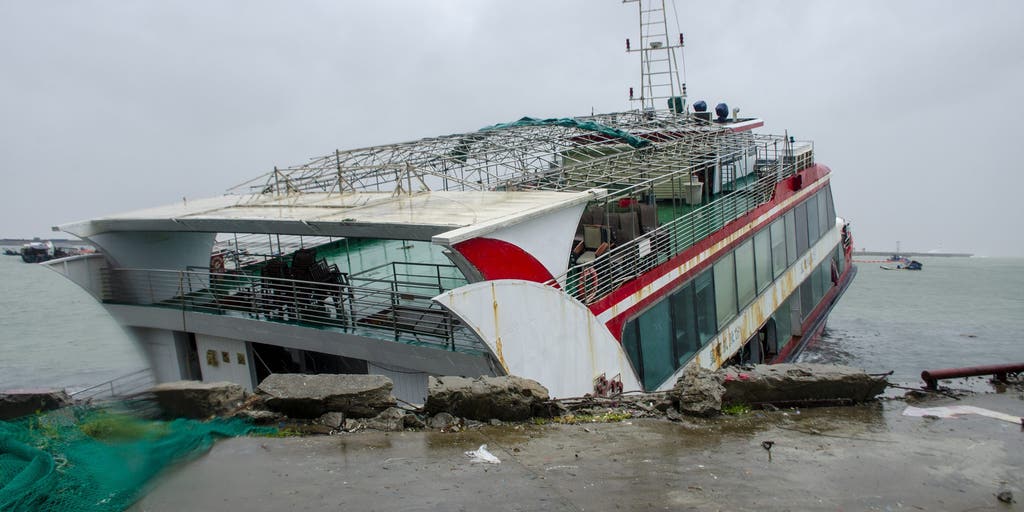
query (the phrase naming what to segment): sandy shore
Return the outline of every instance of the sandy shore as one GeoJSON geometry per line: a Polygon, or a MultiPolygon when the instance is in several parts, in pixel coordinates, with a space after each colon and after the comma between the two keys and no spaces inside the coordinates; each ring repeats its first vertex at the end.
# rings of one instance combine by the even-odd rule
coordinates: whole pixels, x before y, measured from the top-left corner
{"type": "MultiPolygon", "coordinates": [[[[283,438],[239,438],[219,442],[210,453],[169,473],[132,509],[139,511],[218,510],[274,511],[287,510],[766,510],[1017,510],[1024,505],[999,503],[997,493],[1010,490],[1019,502],[1024,500],[1024,432],[1019,425],[975,415],[952,419],[903,417],[904,401],[888,401],[859,407],[753,412],[738,417],[680,422],[637,420],[606,424],[489,426],[460,433],[422,432],[366,432],[325,437],[283,438]],[[486,443],[501,464],[473,463],[464,453],[486,443]],[[763,441],[774,442],[770,455],[763,441]]],[[[961,400],[933,400],[919,406],[972,405],[1024,417],[1024,394],[1018,391],[974,395],[961,400]]]]}

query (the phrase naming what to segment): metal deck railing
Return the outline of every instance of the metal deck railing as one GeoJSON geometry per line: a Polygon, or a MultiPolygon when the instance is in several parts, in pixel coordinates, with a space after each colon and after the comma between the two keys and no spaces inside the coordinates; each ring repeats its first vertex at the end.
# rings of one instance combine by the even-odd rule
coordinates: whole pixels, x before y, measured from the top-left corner
{"type": "Polygon", "coordinates": [[[94,401],[113,400],[136,396],[149,390],[156,382],[152,372],[148,367],[74,392],[69,395],[74,399],[81,401],[94,401]]]}
{"type": "Polygon", "coordinates": [[[686,250],[724,226],[770,200],[778,182],[813,162],[812,158],[798,160],[789,155],[789,145],[779,146],[773,138],[758,139],[755,172],[759,178],[752,183],[725,194],[710,202],[626,243],[616,246],[589,262],[572,266],[564,273],[547,282],[548,286],[558,284],[568,294],[587,305],[597,302],[628,281],[648,271],[686,250]]]}
{"type": "Polygon", "coordinates": [[[486,349],[476,335],[449,312],[433,301],[432,297],[458,282],[454,276],[457,270],[452,266],[425,264],[394,263],[374,269],[376,273],[330,283],[263,277],[242,272],[226,273],[211,273],[205,270],[105,269],[102,276],[104,302],[163,307],[326,329],[384,340],[461,352],[481,352],[486,349]]]}

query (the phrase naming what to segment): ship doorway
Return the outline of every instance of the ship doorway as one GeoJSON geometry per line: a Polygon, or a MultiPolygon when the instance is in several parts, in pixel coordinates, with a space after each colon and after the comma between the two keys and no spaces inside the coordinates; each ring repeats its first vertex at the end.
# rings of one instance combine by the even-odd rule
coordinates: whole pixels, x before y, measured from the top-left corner
{"type": "Polygon", "coordinates": [[[257,384],[273,373],[326,374],[368,374],[368,367],[365,360],[351,358],[318,352],[295,349],[251,342],[253,352],[257,384]]]}
{"type": "Polygon", "coordinates": [[[188,339],[186,345],[186,380],[190,380],[203,381],[202,374],[195,333],[187,333],[188,339]]]}

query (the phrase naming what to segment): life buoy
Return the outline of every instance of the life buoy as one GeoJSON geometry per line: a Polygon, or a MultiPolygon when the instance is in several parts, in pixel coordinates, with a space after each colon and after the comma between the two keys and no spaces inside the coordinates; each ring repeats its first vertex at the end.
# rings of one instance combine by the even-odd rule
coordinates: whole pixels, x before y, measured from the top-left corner
{"type": "Polygon", "coordinates": [[[589,304],[597,298],[598,288],[599,282],[597,272],[591,265],[583,269],[581,277],[581,293],[584,299],[584,304],[589,304]]]}
{"type": "Polygon", "coordinates": [[[226,269],[225,265],[224,256],[223,254],[212,254],[210,261],[210,273],[224,273],[226,269]]]}

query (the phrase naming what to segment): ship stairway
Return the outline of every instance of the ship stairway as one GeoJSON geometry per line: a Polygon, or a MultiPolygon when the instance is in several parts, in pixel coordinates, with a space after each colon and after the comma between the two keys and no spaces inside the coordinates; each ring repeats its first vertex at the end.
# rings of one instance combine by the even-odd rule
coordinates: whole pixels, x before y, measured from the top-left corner
{"type": "Polygon", "coordinates": [[[644,110],[665,109],[668,105],[669,99],[677,96],[685,99],[685,85],[680,78],[680,68],[675,49],[682,48],[682,34],[669,34],[665,5],[665,0],[626,0],[626,2],[636,2],[639,6],[641,36],[638,48],[627,44],[627,51],[641,53],[641,89],[639,98],[630,97],[632,101],[640,103],[640,108],[644,110]]]}

